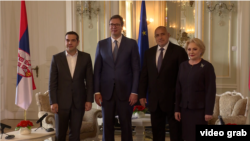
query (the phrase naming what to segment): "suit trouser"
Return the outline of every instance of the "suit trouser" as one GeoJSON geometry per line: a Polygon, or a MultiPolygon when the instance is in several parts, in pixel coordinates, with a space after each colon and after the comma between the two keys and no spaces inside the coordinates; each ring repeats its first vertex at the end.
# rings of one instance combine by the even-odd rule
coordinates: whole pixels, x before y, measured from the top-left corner
{"type": "Polygon", "coordinates": [[[121,133],[121,141],[133,141],[132,136],[132,129],[131,118],[133,110],[133,106],[130,106],[128,100],[124,101],[119,100],[118,95],[117,97],[117,92],[115,92],[115,85],[114,87],[112,97],[110,100],[105,100],[104,98],[102,104],[103,124],[103,134],[102,141],[114,141],[114,126],[116,113],[116,111],[119,118],[119,120],[121,127],[122,132],[121,133]]]}
{"type": "Polygon", "coordinates": [[[67,131],[69,127],[69,141],[80,141],[80,131],[82,123],[83,116],[85,111],[85,109],[76,109],[76,108],[73,103],[70,109],[60,109],[60,104],[59,107],[58,105],[59,109],[57,114],[55,114],[56,126],[56,141],[65,141],[66,139],[67,131]]]}
{"type": "Polygon", "coordinates": [[[162,111],[158,102],[157,110],[153,112],[150,112],[151,116],[151,120],[153,136],[153,141],[165,141],[165,135],[166,117],[167,119],[169,124],[170,132],[170,140],[173,141],[182,141],[181,126],[180,122],[176,121],[174,117],[174,110],[170,112],[166,112],[162,111]]]}

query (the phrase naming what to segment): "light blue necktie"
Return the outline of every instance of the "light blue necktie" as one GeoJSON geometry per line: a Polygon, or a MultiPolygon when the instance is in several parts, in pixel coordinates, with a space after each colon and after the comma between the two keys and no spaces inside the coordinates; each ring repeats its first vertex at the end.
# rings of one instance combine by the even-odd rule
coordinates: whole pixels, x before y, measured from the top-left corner
{"type": "Polygon", "coordinates": [[[117,40],[113,41],[115,42],[115,45],[113,53],[114,62],[115,61],[117,57],[118,49],[117,40]]]}

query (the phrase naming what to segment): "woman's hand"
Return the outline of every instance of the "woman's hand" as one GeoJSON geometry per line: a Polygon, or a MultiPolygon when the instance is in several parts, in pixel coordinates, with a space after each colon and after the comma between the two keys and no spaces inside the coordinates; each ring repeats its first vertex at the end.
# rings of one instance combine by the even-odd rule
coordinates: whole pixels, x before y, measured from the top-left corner
{"type": "Polygon", "coordinates": [[[175,112],[175,119],[180,122],[181,118],[181,113],[179,112],[175,112]]]}
{"type": "Polygon", "coordinates": [[[214,117],[211,115],[205,115],[205,121],[208,121],[212,119],[214,117]]]}

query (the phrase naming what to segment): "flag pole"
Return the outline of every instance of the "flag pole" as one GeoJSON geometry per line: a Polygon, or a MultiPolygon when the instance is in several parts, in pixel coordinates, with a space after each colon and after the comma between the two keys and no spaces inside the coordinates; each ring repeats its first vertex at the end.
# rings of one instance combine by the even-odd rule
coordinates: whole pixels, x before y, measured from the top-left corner
{"type": "Polygon", "coordinates": [[[26,110],[24,110],[24,119],[26,122],[26,110]]]}

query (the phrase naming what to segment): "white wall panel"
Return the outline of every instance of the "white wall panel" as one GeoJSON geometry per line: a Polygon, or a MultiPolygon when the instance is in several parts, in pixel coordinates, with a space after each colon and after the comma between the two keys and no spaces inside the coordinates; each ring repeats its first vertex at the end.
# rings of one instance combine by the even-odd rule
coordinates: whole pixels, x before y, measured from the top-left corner
{"type": "MultiPolygon", "coordinates": [[[[0,83],[0,112],[4,111],[4,102],[5,104],[4,99],[4,84],[2,83],[0,83]]],[[[0,80],[1,82],[1,78],[0,80]]]]}
{"type": "Polygon", "coordinates": [[[3,68],[4,67],[3,63],[0,63],[0,79],[3,78],[4,75],[3,68]]]}
{"type": "Polygon", "coordinates": [[[4,45],[2,41],[3,41],[2,38],[5,35],[1,34],[2,32],[2,13],[1,15],[2,11],[2,3],[0,0],[0,103],[1,101],[0,106],[0,120],[5,119],[4,110],[5,112],[4,106],[5,102],[4,98],[5,96],[4,94],[5,92],[4,77],[5,79],[4,74],[4,56],[3,47],[4,45]]]}
{"type": "Polygon", "coordinates": [[[5,59],[3,57],[4,50],[3,52],[3,46],[1,44],[0,51],[0,60],[1,60],[5,59]]]}
{"type": "MultiPolygon", "coordinates": [[[[32,103],[31,104],[27,111],[27,118],[36,119],[37,115],[38,108],[35,101],[35,93],[40,92],[44,92],[48,90],[48,86],[49,72],[50,62],[53,54],[56,54],[64,50],[64,42],[66,30],[66,1],[26,1],[26,7],[28,23],[31,64],[34,69],[37,65],[39,68],[39,75],[40,76],[36,77],[36,73],[37,72],[33,71],[34,79],[37,89],[33,91],[32,103]]],[[[2,96],[6,102],[4,105],[5,118],[14,119],[18,118],[22,120],[23,116],[24,110],[15,105],[16,78],[17,76],[17,56],[19,41],[20,7],[20,1],[5,1],[1,3],[1,27],[3,27],[1,33],[1,40],[5,41],[3,44],[1,41],[1,49],[4,49],[4,63],[5,67],[4,72],[4,85],[6,85],[6,92],[2,96]]]]}
{"type": "MultiPolygon", "coordinates": [[[[222,16],[219,16],[218,12],[214,11],[212,12],[208,12],[205,1],[200,3],[203,12],[204,12],[202,17],[204,17],[202,20],[198,20],[200,27],[202,27],[202,31],[201,39],[205,42],[206,50],[203,58],[211,62],[214,67],[216,75],[217,92],[221,92],[226,89],[231,90],[231,89],[238,90],[237,76],[237,71],[236,66],[237,66],[235,54],[239,52],[233,52],[231,48],[236,45],[238,41],[236,33],[237,29],[237,22],[235,22],[238,16],[238,11],[229,12],[225,10],[222,12],[222,16]]],[[[216,1],[212,1],[213,5],[217,3],[216,1]]],[[[223,1],[224,3],[229,4],[229,2],[223,1]]],[[[235,3],[236,7],[238,4],[236,1],[235,3]]]]}

